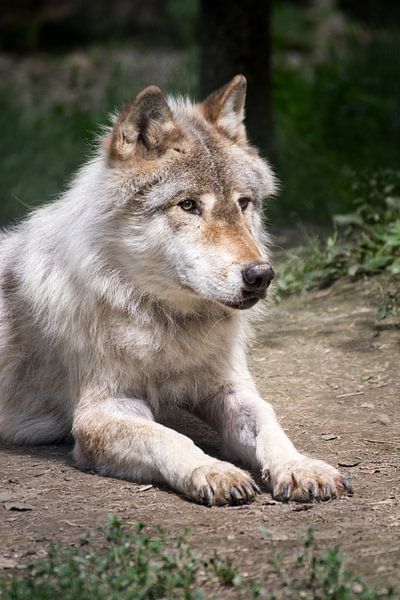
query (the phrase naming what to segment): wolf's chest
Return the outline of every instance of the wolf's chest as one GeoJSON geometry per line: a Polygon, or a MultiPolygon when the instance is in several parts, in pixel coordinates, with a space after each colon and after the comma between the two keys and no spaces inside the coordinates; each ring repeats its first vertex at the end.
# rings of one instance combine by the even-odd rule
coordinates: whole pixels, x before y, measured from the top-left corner
{"type": "Polygon", "coordinates": [[[110,334],[116,357],[125,364],[129,373],[139,373],[146,379],[152,381],[165,381],[170,378],[175,379],[180,376],[183,378],[196,369],[203,370],[210,369],[219,361],[223,360],[230,351],[234,338],[232,330],[228,323],[224,323],[213,320],[204,320],[198,319],[197,321],[176,323],[169,327],[160,327],[156,323],[142,324],[134,323],[114,324],[110,334]]]}

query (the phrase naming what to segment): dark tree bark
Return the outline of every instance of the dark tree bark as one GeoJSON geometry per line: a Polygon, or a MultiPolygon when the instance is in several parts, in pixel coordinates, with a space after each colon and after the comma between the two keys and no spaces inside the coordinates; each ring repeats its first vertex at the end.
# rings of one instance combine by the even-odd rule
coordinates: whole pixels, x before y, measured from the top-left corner
{"type": "Polygon", "coordinates": [[[276,149],[272,114],[271,91],[271,36],[270,32],[271,18],[271,0],[201,0],[200,23],[201,69],[201,90],[203,97],[226,83],[235,75],[241,73],[246,76],[248,83],[248,91],[246,107],[246,122],[250,139],[272,162],[276,164],[276,149]]]}

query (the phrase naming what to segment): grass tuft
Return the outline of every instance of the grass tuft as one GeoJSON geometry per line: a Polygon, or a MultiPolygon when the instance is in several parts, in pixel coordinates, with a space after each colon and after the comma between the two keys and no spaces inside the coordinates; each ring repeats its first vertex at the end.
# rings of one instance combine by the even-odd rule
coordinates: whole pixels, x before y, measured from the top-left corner
{"type": "Polygon", "coordinates": [[[168,599],[201,600],[225,597],[243,599],[266,598],[270,600],[288,599],[325,600],[395,600],[394,590],[378,590],[366,585],[361,578],[355,576],[347,570],[345,557],[337,547],[319,555],[316,550],[313,530],[309,529],[296,556],[276,555],[261,579],[252,579],[230,560],[215,553],[207,561],[189,546],[187,531],[179,533],[174,540],[168,540],[161,529],[156,537],[148,535],[143,524],[137,524],[130,528],[124,527],[116,517],[112,517],[107,526],[95,535],[85,537],[78,548],[51,546],[46,559],[38,561],[28,567],[22,575],[0,578],[0,599],[5,600],[53,600],[61,597],[65,600],[139,600],[168,599]]]}
{"type": "Polygon", "coordinates": [[[285,252],[277,284],[277,299],[285,295],[315,288],[326,288],[339,278],[346,276],[353,278],[374,275],[381,272],[386,272],[392,275],[394,289],[386,299],[385,306],[380,312],[380,318],[384,318],[397,310],[400,290],[400,172],[386,169],[360,179],[356,179],[352,187],[356,209],[354,212],[334,216],[335,233],[322,242],[315,237],[311,238],[308,246],[285,252]]]}

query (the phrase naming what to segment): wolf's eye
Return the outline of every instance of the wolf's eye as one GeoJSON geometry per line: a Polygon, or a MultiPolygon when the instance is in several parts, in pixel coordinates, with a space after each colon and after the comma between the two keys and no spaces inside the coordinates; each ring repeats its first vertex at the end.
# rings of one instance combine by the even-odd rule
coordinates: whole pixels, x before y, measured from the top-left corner
{"type": "Polygon", "coordinates": [[[182,201],[179,204],[180,207],[187,212],[195,213],[198,214],[200,213],[199,208],[197,204],[194,200],[190,199],[186,199],[182,201]]]}
{"type": "Polygon", "coordinates": [[[240,197],[238,201],[240,207],[243,213],[246,210],[251,200],[247,197],[240,197]]]}

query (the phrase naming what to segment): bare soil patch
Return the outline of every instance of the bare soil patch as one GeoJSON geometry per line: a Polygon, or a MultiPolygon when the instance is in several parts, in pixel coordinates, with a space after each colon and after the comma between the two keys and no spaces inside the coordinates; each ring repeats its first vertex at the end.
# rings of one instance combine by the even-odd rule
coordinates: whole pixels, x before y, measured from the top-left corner
{"type": "MultiPolygon", "coordinates": [[[[318,549],[338,546],[349,555],[352,569],[379,585],[397,584],[400,567],[400,445],[399,416],[400,374],[400,331],[393,323],[376,321],[376,311],[386,279],[379,277],[357,283],[339,282],[329,289],[287,299],[273,309],[273,314],[260,326],[259,337],[251,352],[251,366],[262,394],[273,403],[284,426],[300,449],[337,465],[351,476],[355,490],[354,497],[308,505],[275,503],[266,491],[249,507],[208,508],[196,505],[165,488],[145,486],[78,471],[70,464],[70,445],[34,448],[2,449],[0,455],[0,568],[21,568],[37,557],[44,556],[51,541],[73,546],[79,544],[84,534],[105,523],[109,514],[115,514],[128,523],[141,521],[153,528],[161,525],[171,537],[184,527],[191,529],[191,544],[209,556],[214,549],[232,558],[246,575],[260,577],[270,571],[268,560],[279,550],[288,556],[298,551],[298,541],[309,525],[315,529],[318,549]],[[259,531],[262,527],[271,534],[268,538],[259,531]]],[[[209,451],[218,454],[218,438],[213,432],[183,415],[180,429],[190,432],[209,451]]]]}

